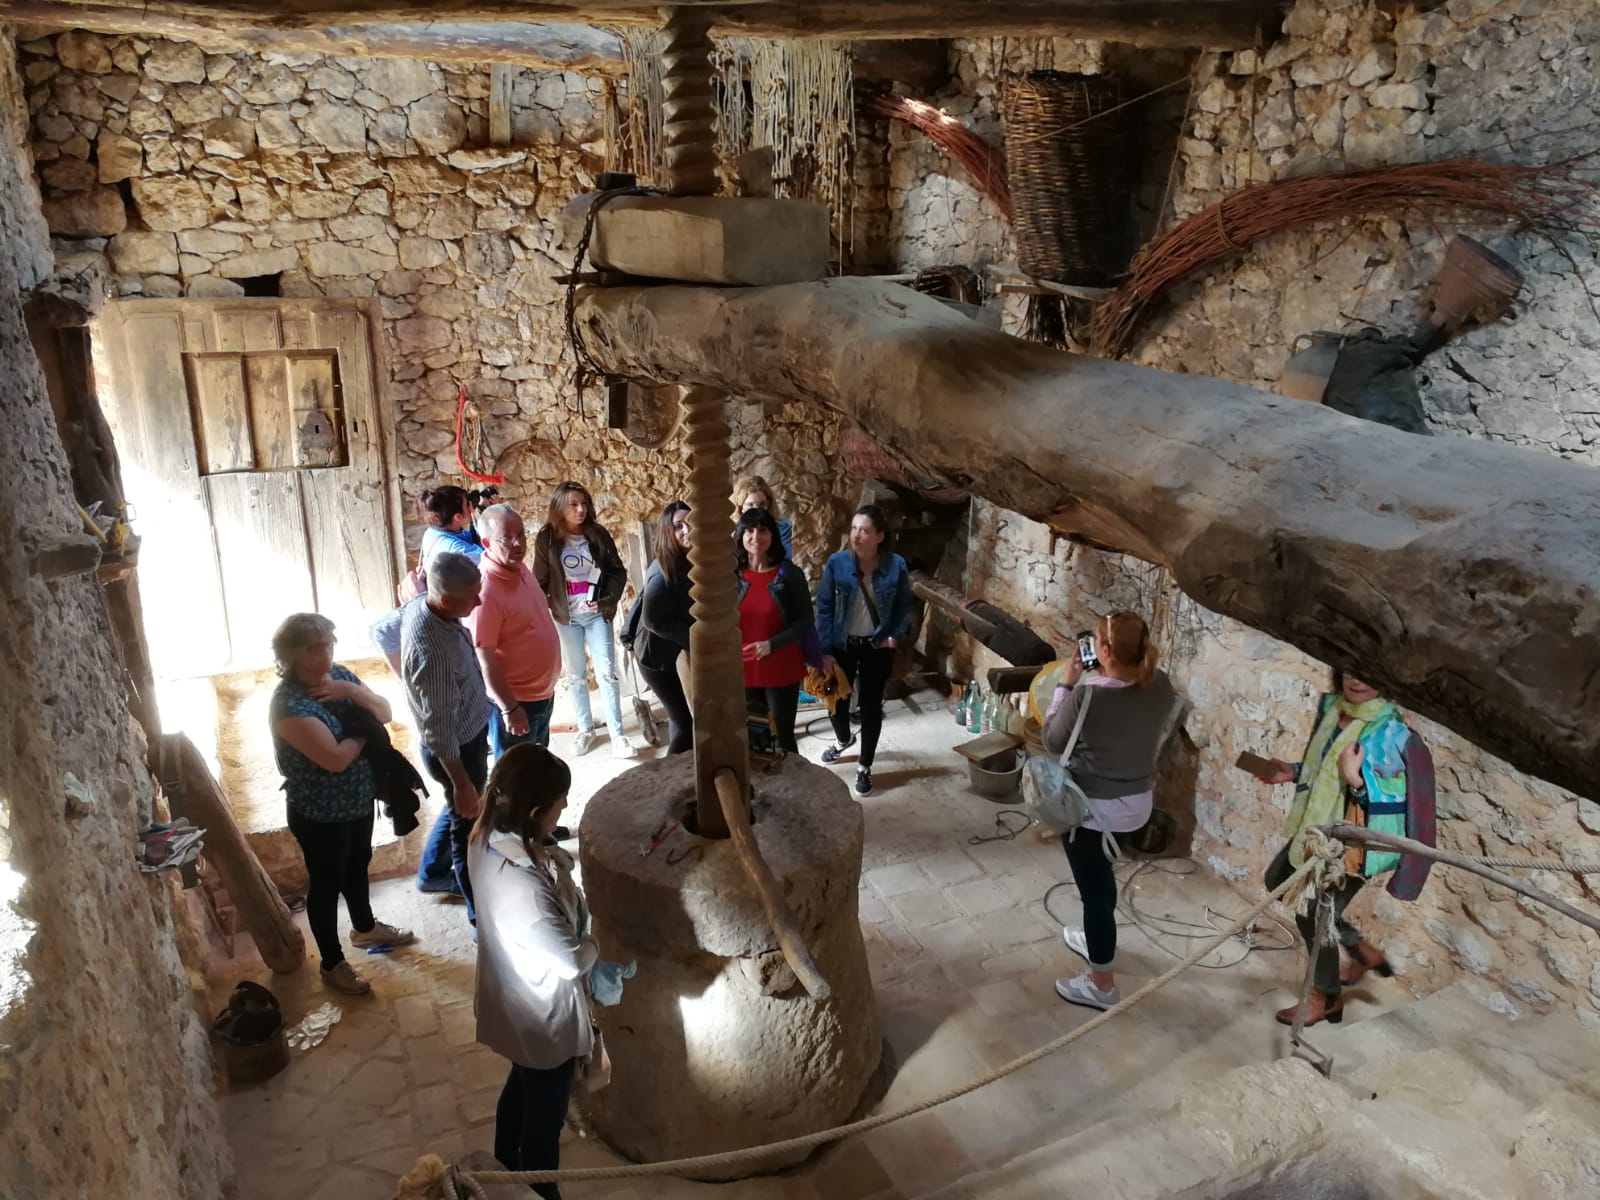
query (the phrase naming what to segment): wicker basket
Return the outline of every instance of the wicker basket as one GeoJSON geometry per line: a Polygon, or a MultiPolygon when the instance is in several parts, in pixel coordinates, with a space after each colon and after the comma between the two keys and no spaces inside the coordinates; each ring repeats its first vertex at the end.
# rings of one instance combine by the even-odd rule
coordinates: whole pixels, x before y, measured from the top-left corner
{"type": "Polygon", "coordinates": [[[1135,170],[1132,106],[1124,108],[1121,84],[1107,76],[1040,71],[1007,80],[1002,92],[1008,181],[1013,200],[1013,225],[1020,268],[1032,277],[1083,286],[1108,286],[1124,273],[1128,264],[1135,170]]]}

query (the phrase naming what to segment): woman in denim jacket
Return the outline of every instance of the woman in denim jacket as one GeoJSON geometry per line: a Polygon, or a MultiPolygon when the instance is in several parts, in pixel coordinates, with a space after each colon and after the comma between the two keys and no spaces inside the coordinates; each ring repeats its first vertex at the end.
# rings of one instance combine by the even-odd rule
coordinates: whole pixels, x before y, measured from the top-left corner
{"type": "MultiPolygon", "coordinates": [[[[836,662],[851,682],[861,713],[861,745],[855,785],[856,793],[865,796],[872,790],[871,769],[882,724],[884,690],[889,677],[894,650],[907,632],[911,611],[911,580],[905,560],[890,551],[888,520],[880,507],[866,504],[855,512],[850,529],[850,548],[831,555],[825,566],[816,601],[817,627],[824,653],[824,670],[831,671],[836,662]],[[861,588],[861,581],[870,579],[870,589],[861,588]]],[[[825,764],[834,762],[853,745],[848,704],[839,703],[830,714],[837,740],[821,755],[825,764]]]]}

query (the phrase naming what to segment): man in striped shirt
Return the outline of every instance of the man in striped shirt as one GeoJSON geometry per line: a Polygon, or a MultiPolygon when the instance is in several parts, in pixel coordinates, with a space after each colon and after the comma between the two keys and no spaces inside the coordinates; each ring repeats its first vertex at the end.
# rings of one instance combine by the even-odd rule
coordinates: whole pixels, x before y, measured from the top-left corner
{"type": "Polygon", "coordinates": [[[481,806],[481,793],[488,775],[488,726],[493,707],[489,701],[472,641],[461,621],[479,605],[481,581],[478,567],[463,555],[441,552],[427,565],[427,593],[411,600],[373,626],[373,639],[392,661],[398,649],[399,670],[420,739],[425,769],[444,786],[450,825],[450,855],[453,872],[466,901],[469,921],[476,922],[467,864],[467,837],[481,806]]]}

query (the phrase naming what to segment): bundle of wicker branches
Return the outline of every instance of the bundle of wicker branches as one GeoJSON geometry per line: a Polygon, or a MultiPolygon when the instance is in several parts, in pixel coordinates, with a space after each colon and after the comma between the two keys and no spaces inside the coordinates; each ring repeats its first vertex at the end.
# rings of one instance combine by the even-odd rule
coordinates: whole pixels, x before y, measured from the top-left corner
{"type": "Polygon", "coordinates": [[[1113,358],[1127,352],[1157,298],[1177,281],[1282,230],[1340,218],[1384,214],[1413,215],[1462,223],[1507,223],[1554,238],[1597,229],[1595,205],[1600,185],[1585,176],[1593,172],[1594,154],[1547,165],[1500,163],[1464,158],[1300,177],[1242,188],[1170,230],[1138,252],[1125,279],[1096,309],[1091,328],[1091,348],[1095,354],[1113,358]]]}
{"type": "Polygon", "coordinates": [[[1012,215],[1012,204],[1003,155],[955,118],[936,107],[911,97],[896,95],[886,95],[873,99],[871,109],[876,113],[912,126],[964,167],[973,182],[999,209],[1009,222],[1012,215]]]}

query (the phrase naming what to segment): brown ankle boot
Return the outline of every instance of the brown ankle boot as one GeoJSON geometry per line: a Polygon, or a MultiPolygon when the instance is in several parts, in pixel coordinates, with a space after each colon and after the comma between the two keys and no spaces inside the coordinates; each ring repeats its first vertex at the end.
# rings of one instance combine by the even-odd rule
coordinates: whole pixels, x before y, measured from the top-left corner
{"type": "MultiPolygon", "coordinates": [[[[1343,1013],[1342,995],[1336,995],[1330,1000],[1326,993],[1318,989],[1312,989],[1307,999],[1304,1026],[1314,1025],[1324,1020],[1337,1024],[1342,1021],[1343,1013]]],[[[1293,1005],[1275,1013],[1276,1021],[1285,1025],[1293,1025],[1298,1006],[1293,1005]]]]}
{"type": "Polygon", "coordinates": [[[1360,982],[1369,971],[1375,971],[1382,977],[1392,977],[1394,972],[1379,948],[1364,940],[1354,945],[1345,948],[1351,960],[1342,967],[1340,974],[1341,985],[1349,986],[1360,982]]]}

